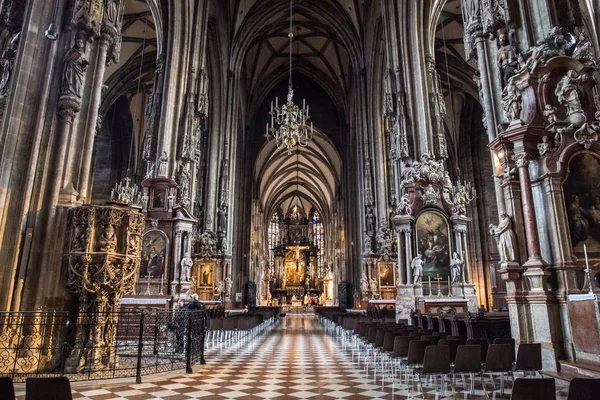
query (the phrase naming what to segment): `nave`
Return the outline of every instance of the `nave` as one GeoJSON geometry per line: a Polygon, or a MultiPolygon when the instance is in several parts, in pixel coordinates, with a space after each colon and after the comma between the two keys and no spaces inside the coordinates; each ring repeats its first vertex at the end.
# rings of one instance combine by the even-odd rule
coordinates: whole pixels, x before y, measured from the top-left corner
{"type": "MultiPolygon", "coordinates": [[[[375,382],[372,367],[365,373],[364,358],[352,356],[352,341],[328,321],[311,314],[287,314],[256,337],[228,342],[207,342],[206,365],[194,367],[194,373],[188,374],[179,371],[166,375],[145,378],[143,384],[117,384],[99,381],[91,387],[89,382],[72,383],[73,399],[111,400],[124,399],[132,400],[153,399],[178,400],[195,398],[214,399],[402,399],[409,398],[411,388],[399,382],[381,381],[379,370],[375,382]]],[[[442,399],[446,398],[475,399],[485,398],[478,381],[473,396],[469,392],[469,381],[464,393],[459,378],[454,396],[448,387],[444,396],[436,392],[432,383],[424,383],[423,393],[416,391],[414,397],[424,399],[442,399]]],[[[503,396],[497,391],[490,393],[490,398],[511,398],[510,382],[508,383],[503,396]]],[[[566,399],[566,389],[557,383],[557,399],[566,399]]],[[[23,393],[17,389],[18,399],[24,399],[23,393]]]]}

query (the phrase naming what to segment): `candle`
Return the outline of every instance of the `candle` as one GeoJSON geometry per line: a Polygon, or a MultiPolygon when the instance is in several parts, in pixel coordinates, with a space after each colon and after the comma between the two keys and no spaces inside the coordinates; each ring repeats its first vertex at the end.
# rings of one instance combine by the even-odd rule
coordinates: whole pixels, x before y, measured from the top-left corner
{"type": "Polygon", "coordinates": [[[589,270],[588,258],[586,245],[584,243],[584,251],[586,267],[586,271],[590,271],[589,270]]]}

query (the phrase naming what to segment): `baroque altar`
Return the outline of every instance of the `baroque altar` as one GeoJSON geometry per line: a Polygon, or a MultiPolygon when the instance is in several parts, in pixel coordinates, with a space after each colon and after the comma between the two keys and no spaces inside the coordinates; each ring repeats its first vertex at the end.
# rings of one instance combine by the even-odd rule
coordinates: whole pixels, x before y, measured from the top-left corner
{"type": "Polygon", "coordinates": [[[462,182],[452,183],[442,161],[435,160],[432,156],[424,154],[419,162],[406,163],[402,171],[402,196],[391,219],[397,236],[398,250],[398,269],[396,305],[396,318],[409,320],[413,309],[433,306],[436,301],[429,301],[428,295],[432,289],[435,296],[438,292],[446,294],[445,302],[473,311],[477,311],[477,301],[471,277],[467,238],[468,224],[471,220],[467,216],[467,205],[476,195],[469,185],[462,182]]]}

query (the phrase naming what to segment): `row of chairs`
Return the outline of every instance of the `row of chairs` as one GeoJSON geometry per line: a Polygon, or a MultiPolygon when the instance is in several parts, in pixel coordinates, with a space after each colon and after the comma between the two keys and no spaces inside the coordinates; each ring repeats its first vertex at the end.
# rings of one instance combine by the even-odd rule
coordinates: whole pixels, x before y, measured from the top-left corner
{"type": "MultiPolygon", "coordinates": [[[[368,376],[370,368],[375,382],[379,371],[383,389],[386,378],[395,385],[397,377],[401,382],[403,373],[406,386],[410,383],[411,393],[414,393],[416,383],[418,390],[423,391],[423,378],[432,379],[437,393],[437,382],[440,377],[442,392],[445,392],[446,378],[454,393],[457,377],[461,378],[463,389],[467,389],[465,375],[470,377],[470,393],[474,392],[476,376],[480,378],[483,391],[488,395],[484,377],[488,374],[494,390],[496,390],[494,375],[500,375],[500,383],[501,395],[504,391],[504,376],[510,376],[513,380],[513,398],[524,399],[531,399],[531,392],[522,392],[521,387],[527,388],[531,385],[545,385],[546,390],[539,393],[550,393],[553,400],[556,396],[553,382],[551,387],[541,379],[525,379],[536,383],[522,382],[522,379],[514,379],[514,374],[518,372],[526,376],[538,374],[542,370],[541,343],[520,344],[515,358],[515,339],[497,339],[490,346],[486,339],[468,339],[464,336],[453,336],[446,333],[364,318],[347,318],[337,315],[335,321],[322,319],[329,331],[340,339],[345,349],[351,345],[352,360],[356,359],[368,376]]],[[[583,385],[593,386],[598,384],[596,380],[576,381],[575,387],[583,385]]],[[[580,397],[576,399],[589,399],[597,397],[580,397]]]]}
{"type": "Polygon", "coordinates": [[[208,323],[207,337],[207,341],[218,342],[238,341],[246,336],[253,337],[262,332],[266,326],[272,324],[277,317],[275,313],[271,313],[265,316],[261,314],[246,314],[227,317],[210,319],[208,323]]]}

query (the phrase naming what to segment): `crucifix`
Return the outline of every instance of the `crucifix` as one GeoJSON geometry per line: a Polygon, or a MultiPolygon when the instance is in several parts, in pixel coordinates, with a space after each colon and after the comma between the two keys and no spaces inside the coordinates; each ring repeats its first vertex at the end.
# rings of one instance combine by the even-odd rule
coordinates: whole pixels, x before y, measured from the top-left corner
{"type": "Polygon", "coordinates": [[[149,295],[151,294],[150,289],[150,279],[152,275],[149,272],[147,275],[147,288],[145,292],[145,295],[149,295]]]}
{"type": "Polygon", "coordinates": [[[442,297],[441,290],[440,282],[444,278],[440,277],[439,272],[436,277],[433,279],[437,281],[437,285],[438,289],[437,293],[437,297],[442,297]]]}

